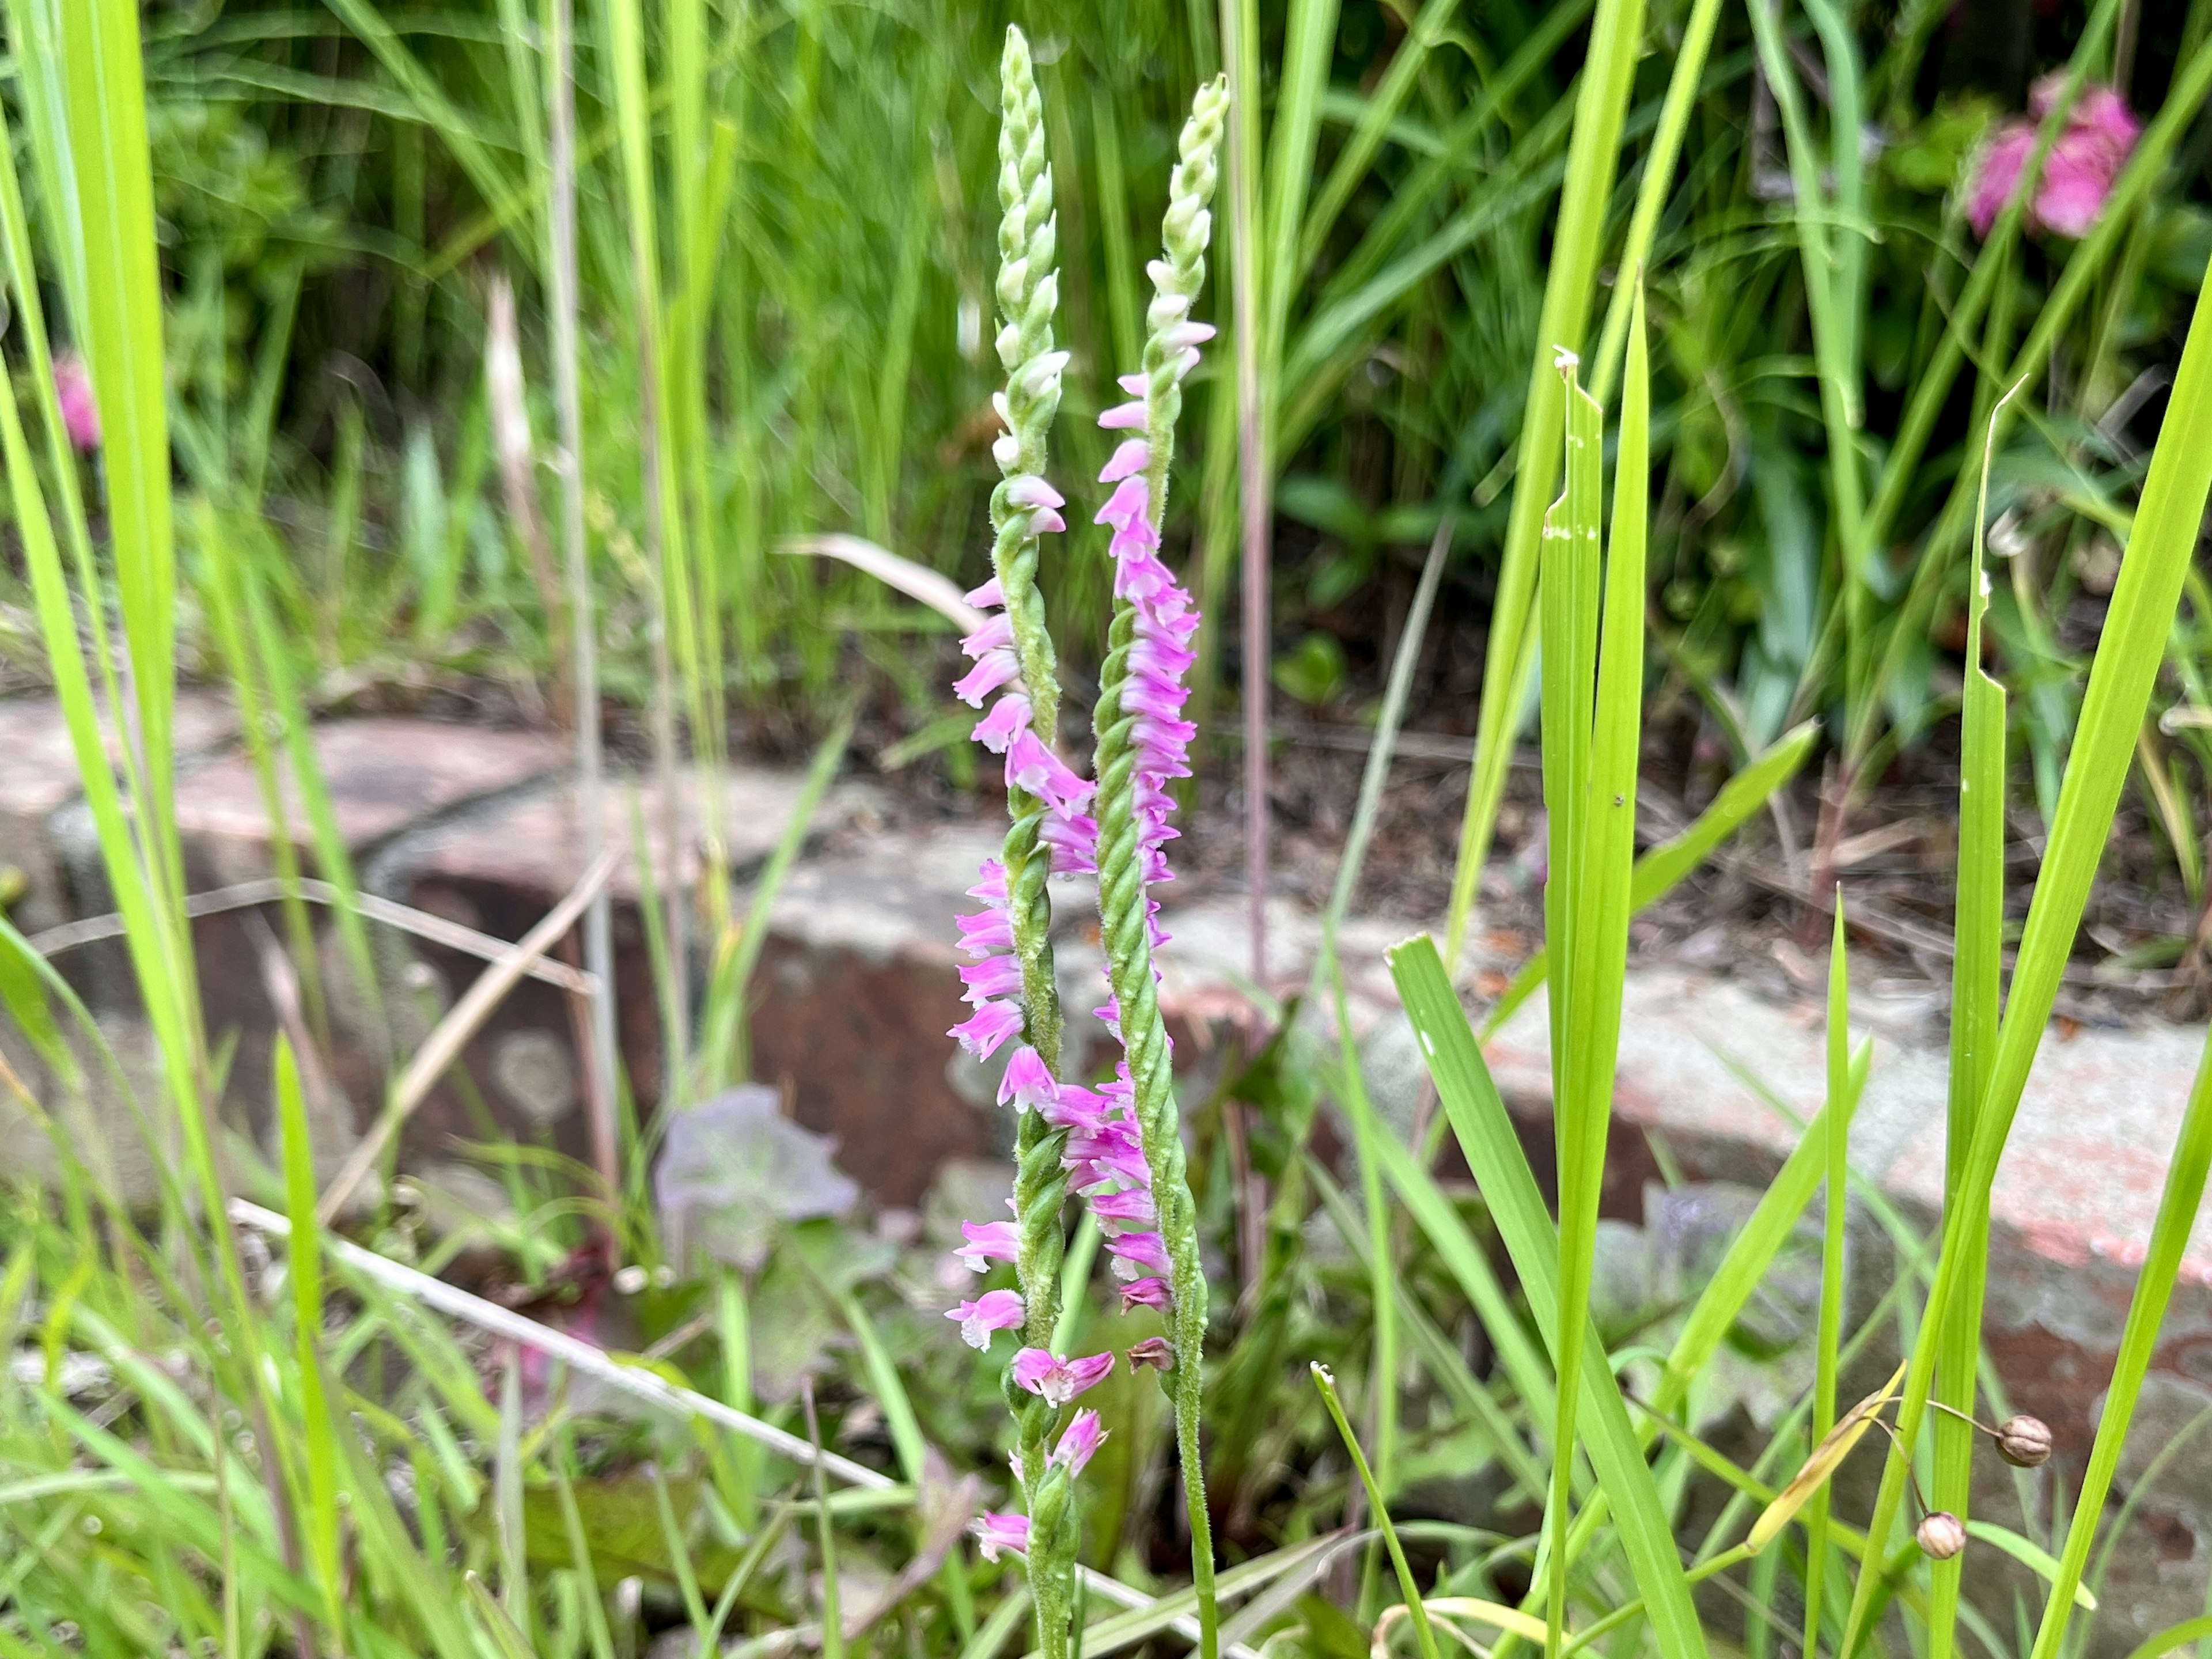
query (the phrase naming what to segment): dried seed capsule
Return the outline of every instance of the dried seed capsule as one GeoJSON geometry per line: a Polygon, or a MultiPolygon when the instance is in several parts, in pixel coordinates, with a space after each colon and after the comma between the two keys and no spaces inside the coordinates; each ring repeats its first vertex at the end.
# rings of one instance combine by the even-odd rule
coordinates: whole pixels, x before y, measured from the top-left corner
{"type": "Polygon", "coordinates": [[[1133,1344],[1127,1352],[1128,1368],[1133,1376],[1141,1366],[1151,1366],[1164,1373],[1171,1370],[1176,1363],[1173,1347],[1164,1337],[1153,1336],[1133,1344]]]}
{"type": "Polygon", "coordinates": [[[2021,1468],[2036,1468],[2045,1462],[2052,1454],[2053,1442],[2051,1428],[2039,1418],[2022,1414],[2010,1418],[1997,1428],[1995,1437],[2000,1455],[2009,1463],[2021,1468]]]}
{"type": "Polygon", "coordinates": [[[1956,1516],[1946,1511],[1932,1511],[1923,1518],[1916,1533],[1918,1545],[1929,1557],[1940,1560],[1950,1559],[1962,1553],[1967,1540],[1966,1528],[1956,1516]]]}

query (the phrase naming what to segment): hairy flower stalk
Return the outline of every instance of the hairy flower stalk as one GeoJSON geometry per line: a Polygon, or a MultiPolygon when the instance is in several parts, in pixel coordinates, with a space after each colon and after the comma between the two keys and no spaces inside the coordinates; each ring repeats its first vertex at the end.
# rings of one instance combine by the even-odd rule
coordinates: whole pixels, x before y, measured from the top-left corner
{"type": "Polygon", "coordinates": [[[1142,371],[1122,380],[1132,399],[1100,416],[1105,428],[1142,430],[1120,446],[1101,477],[1117,486],[1097,520],[1112,526],[1115,601],[1095,715],[1099,904],[1112,1001],[1106,1012],[1125,1048],[1123,1078],[1149,1175],[1151,1225],[1109,1237],[1116,1269],[1133,1279],[1128,1298],[1167,1306],[1173,1364],[1162,1378],[1173,1397],[1199,1605],[1201,1659],[1213,1659],[1218,1644],[1212,1555],[1200,1441],[1206,1287],[1173,1087],[1170,1045],[1158,1005],[1152,948],[1163,940],[1150,886],[1170,878],[1164,843],[1171,837],[1170,781],[1189,774],[1186,753],[1194,729],[1181,717],[1198,612],[1159,557],[1160,529],[1182,382],[1213,330],[1189,319],[1191,306],[1203,283],[1218,153],[1229,100],[1224,79],[1200,88],[1181,137],[1163,234],[1164,256],[1148,267],[1154,284],[1142,371]]]}
{"type": "Polygon", "coordinates": [[[990,1291],[950,1311],[969,1342],[987,1349],[995,1331],[1015,1328],[1024,1339],[1003,1384],[1018,1428],[1012,1467],[1023,1489],[1027,1516],[986,1515],[977,1530],[987,1557],[1009,1547],[1025,1553],[1042,1650],[1050,1659],[1067,1652],[1078,1535],[1071,1486],[1102,1437],[1096,1413],[1080,1412],[1047,1449],[1064,1407],[1110,1369],[1110,1353],[1069,1361],[1049,1352],[1059,1308],[1070,1127],[1061,1102],[1086,1109],[1096,1096],[1057,1083],[1062,1026],[1050,939],[1049,874],[1091,870],[1095,826],[1083,810],[1093,792],[1054,753],[1059,695],[1054,654],[1036,581],[1040,534],[1064,530],[1061,498],[1044,478],[1047,434],[1057,410],[1066,354],[1054,348],[1055,222],[1041,101],[1025,39],[1010,27],[1002,60],[998,350],[1008,380],[994,402],[1006,429],[993,447],[1003,476],[992,497],[994,577],[968,599],[992,615],[962,646],[975,665],[954,689],[972,707],[998,697],[975,729],[975,740],[1004,757],[1011,824],[999,859],[987,861],[973,894],[986,908],[960,921],[963,945],[975,961],[961,973],[975,1013],[951,1033],[980,1059],[1013,1042],[999,1099],[1018,1112],[1013,1223],[967,1224],[960,1259],[979,1273],[1011,1261],[1018,1288],[990,1291]]]}

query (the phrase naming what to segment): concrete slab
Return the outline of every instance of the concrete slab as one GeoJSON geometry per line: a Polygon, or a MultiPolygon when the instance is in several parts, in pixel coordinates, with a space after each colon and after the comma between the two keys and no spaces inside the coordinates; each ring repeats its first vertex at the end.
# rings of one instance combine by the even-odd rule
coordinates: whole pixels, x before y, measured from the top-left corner
{"type": "MultiPolygon", "coordinates": [[[[577,800],[572,785],[564,780],[518,794],[424,832],[401,855],[410,880],[489,884],[550,897],[567,891],[582,874],[577,800]]],[[[712,826],[707,822],[701,776],[688,769],[678,780],[680,866],[677,877],[687,887],[698,881],[709,829],[719,837],[726,864],[742,878],[772,854],[804,789],[797,773],[738,765],[725,769],[719,812],[712,826]]],[[[635,855],[640,824],[657,884],[665,884],[665,820],[659,788],[647,779],[617,775],[608,780],[604,805],[604,839],[622,854],[610,889],[619,898],[635,899],[641,890],[635,855]]],[[[842,828],[875,809],[874,792],[849,785],[831,788],[815,814],[816,835],[842,828]]]]}
{"type": "MultiPolygon", "coordinates": [[[[65,878],[69,862],[55,838],[52,819],[82,795],[82,781],[72,742],[58,701],[48,696],[0,700],[0,862],[19,872],[23,892],[9,914],[17,927],[32,934],[68,920],[72,908],[65,878]]],[[[230,740],[236,733],[235,714],[227,700],[210,692],[189,690],[179,692],[173,714],[173,754],[187,760],[230,740]]],[[[110,756],[119,764],[120,747],[111,741],[110,756]]]]}
{"type": "MultiPolygon", "coordinates": [[[[562,765],[566,752],[557,739],[545,734],[491,731],[413,719],[375,718],[331,723],[317,728],[315,744],[338,830],[351,851],[360,853],[467,802],[514,788],[562,765]]],[[[198,885],[234,884],[269,873],[272,829],[254,767],[243,753],[234,753],[188,773],[178,784],[176,819],[198,885]]],[[[287,834],[304,849],[312,843],[312,830],[296,799],[288,799],[287,834]]]]}

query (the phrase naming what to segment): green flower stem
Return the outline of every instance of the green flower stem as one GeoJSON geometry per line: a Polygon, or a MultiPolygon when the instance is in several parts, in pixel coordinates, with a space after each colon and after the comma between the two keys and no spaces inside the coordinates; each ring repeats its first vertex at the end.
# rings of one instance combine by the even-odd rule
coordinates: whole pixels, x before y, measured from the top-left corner
{"type": "MultiPolygon", "coordinates": [[[[1010,27],[1002,60],[999,185],[1001,211],[997,298],[1003,324],[995,343],[1007,375],[1003,406],[1012,444],[999,450],[1003,479],[993,494],[993,557],[1036,733],[1048,746],[1055,740],[1059,698],[1055,656],[1036,580],[1040,550],[1034,512],[1007,499],[1013,479],[1044,476],[1048,429],[1059,405],[1064,354],[1054,349],[1056,228],[1040,95],[1026,40],[1010,27]]],[[[1009,1372],[1001,1385],[1013,1417],[1031,1537],[1026,1565],[1045,1659],[1061,1659],[1068,1650],[1077,1528],[1066,1471],[1048,1465],[1048,1441],[1057,1414],[1042,1399],[1018,1389],[1009,1372]]],[[[1009,789],[1010,826],[1002,849],[1012,933],[1022,974],[1025,1039],[1055,1077],[1060,1068],[1062,1020],[1050,934],[1050,851],[1039,840],[1046,806],[1025,791],[1009,789]]],[[[1017,1280],[1025,1309],[1024,1344],[1048,1348],[1059,1316],[1066,1179],[1061,1159],[1066,1137],[1034,1109],[1024,1109],[1017,1127],[1017,1280]]]]}
{"type": "MultiPolygon", "coordinates": [[[[1192,1545],[1193,1575],[1200,1628],[1200,1659],[1216,1659],[1218,1611],[1200,1438],[1207,1290],[1173,1085],[1171,1054],[1157,994],[1134,793],[1133,718],[1121,705],[1138,617],[1127,599],[1118,602],[1111,622],[1095,718],[1100,913],[1110,984],[1117,1004],[1135,1115],[1151,1177],[1160,1234],[1170,1261],[1175,1368],[1168,1374],[1192,1545]]],[[[1176,419],[1180,411],[1181,344],[1172,338],[1203,283],[1217,157],[1228,104],[1225,82],[1219,78],[1200,90],[1182,136],[1164,230],[1166,258],[1153,267],[1156,287],[1145,358],[1150,516],[1156,531],[1162,520],[1176,419]]]]}

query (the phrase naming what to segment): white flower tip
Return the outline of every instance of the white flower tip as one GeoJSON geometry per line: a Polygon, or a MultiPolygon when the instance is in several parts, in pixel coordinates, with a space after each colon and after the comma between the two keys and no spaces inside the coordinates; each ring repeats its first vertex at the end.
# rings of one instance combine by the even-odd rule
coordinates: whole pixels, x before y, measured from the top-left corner
{"type": "Polygon", "coordinates": [[[1578,368],[1580,361],[1578,354],[1563,345],[1555,346],[1554,368],[1563,374],[1578,368]]]}

